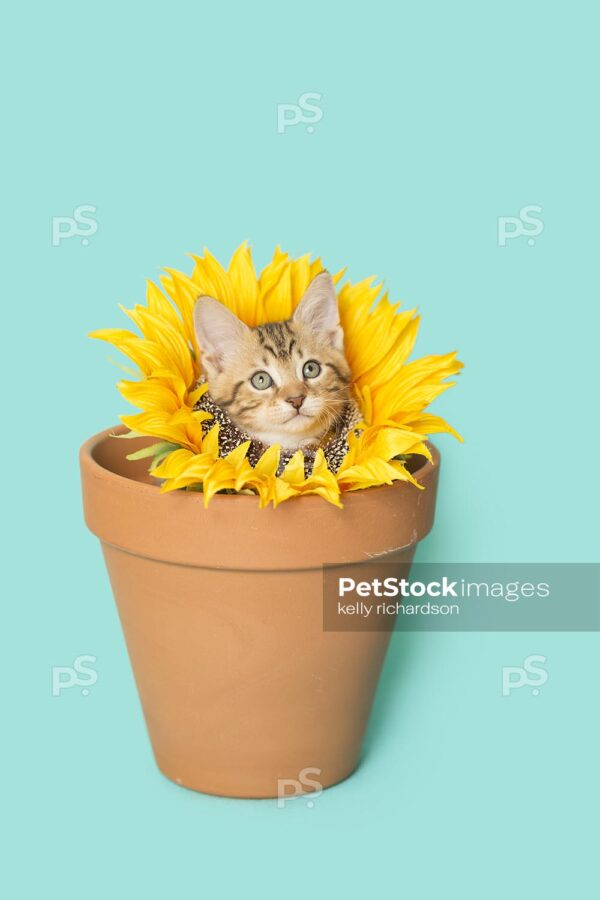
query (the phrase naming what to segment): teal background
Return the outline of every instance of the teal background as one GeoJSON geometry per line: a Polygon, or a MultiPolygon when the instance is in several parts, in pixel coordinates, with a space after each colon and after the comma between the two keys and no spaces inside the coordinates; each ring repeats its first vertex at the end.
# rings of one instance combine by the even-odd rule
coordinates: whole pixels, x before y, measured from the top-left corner
{"type": "Polygon", "coordinates": [[[3,496],[9,552],[4,563],[3,795],[6,896],[13,898],[368,896],[499,898],[588,896],[597,852],[597,634],[397,634],[387,661],[362,765],[352,779],[326,792],[311,807],[301,798],[278,810],[274,801],[232,801],[186,792],[163,779],[154,766],[98,544],[83,526],[76,452],[81,442],[125,413],[105,347],[85,338],[90,329],[125,324],[116,304],[143,302],[145,277],[156,278],[162,265],[190,269],[185,253],[207,246],[224,262],[240,241],[248,237],[262,266],[278,242],[293,254],[316,250],[332,271],[347,263],[352,279],[378,273],[394,296],[423,313],[418,354],[460,350],[466,373],[435,405],[467,438],[464,445],[442,436],[443,471],[436,529],[418,551],[421,561],[596,561],[598,493],[594,490],[597,431],[598,273],[597,7],[592,3],[301,3],[111,3],[20,4],[6,14],[2,58],[5,98],[3,241],[3,496]],[[98,680],[86,697],[76,688],[51,696],[51,668],[85,653],[97,656],[98,680]],[[537,697],[526,688],[501,696],[501,670],[531,654],[546,655],[549,679],[537,697]],[[77,236],[52,247],[50,221],[84,203],[97,206],[98,231],[85,247],[77,236]],[[323,116],[311,135],[302,124],[278,135],[276,106],[309,91],[320,93],[323,116]],[[498,218],[531,203],[541,206],[544,229],[531,247],[524,236],[498,247],[498,218]]]}

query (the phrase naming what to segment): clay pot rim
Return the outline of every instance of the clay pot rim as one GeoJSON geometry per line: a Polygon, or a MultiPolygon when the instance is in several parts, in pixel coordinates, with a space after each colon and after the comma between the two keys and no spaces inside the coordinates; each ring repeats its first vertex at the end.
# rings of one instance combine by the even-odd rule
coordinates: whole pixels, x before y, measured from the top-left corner
{"type": "MultiPolygon", "coordinates": [[[[127,433],[128,429],[121,424],[98,432],[83,443],[79,454],[81,466],[87,468],[115,484],[128,485],[138,491],[155,496],[160,489],[158,479],[155,485],[121,475],[101,465],[94,456],[94,452],[100,444],[110,436],[127,433]]],[[[410,483],[397,481],[389,485],[380,485],[342,493],[344,506],[358,498],[368,496],[372,498],[374,494],[393,489],[410,483]]],[[[439,467],[440,461],[440,453],[435,445],[427,440],[426,444],[432,455],[432,462],[424,458],[423,465],[410,474],[420,483],[425,480],[431,471],[439,467]]],[[[217,493],[211,498],[211,503],[249,503],[256,505],[258,497],[254,494],[223,494],[217,493]]],[[[326,502],[320,495],[309,494],[294,498],[294,502],[302,501],[303,506],[316,505],[320,508],[326,502]]],[[[179,495],[188,496],[190,502],[197,502],[197,492],[181,491],[175,492],[179,495]]]]}

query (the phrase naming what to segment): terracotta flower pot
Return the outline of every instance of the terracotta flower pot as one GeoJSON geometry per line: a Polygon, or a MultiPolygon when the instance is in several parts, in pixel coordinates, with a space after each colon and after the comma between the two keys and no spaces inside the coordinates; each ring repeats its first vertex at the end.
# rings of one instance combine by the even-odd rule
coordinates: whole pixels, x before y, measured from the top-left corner
{"type": "Polygon", "coordinates": [[[283,781],[314,789],[309,778],[325,788],[345,778],[355,769],[389,638],[389,631],[323,631],[322,565],[395,560],[410,565],[417,542],[431,530],[440,456],[433,448],[433,463],[424,463],[415,474],[426,490],[403,483],[346,494],[342,511],[313,495],[260,511],[255,496],[216,495],[205,511],[200,494],[181,491],[163,495],[146,471],[147,461],[129,462],[124,456],[148,442],[144,439],[123,441],[109,437],[110,429],[85,442],[80,455],[86,523],[101,542],[157,764],[165,776],[186,787],[213,794],[240,797],[275,797],[283,781]]]}

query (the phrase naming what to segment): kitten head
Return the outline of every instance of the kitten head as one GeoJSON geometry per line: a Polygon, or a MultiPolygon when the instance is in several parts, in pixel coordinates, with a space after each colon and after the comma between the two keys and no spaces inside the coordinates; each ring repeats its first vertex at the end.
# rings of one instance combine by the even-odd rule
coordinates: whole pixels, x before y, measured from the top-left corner
{"type": "Polygon", "coordinates": [[[345,355],[336,294],[331,275],[322,271],[310,284],[291,319],[250,328],[219,302],[211,297],[201,296],[197,301],[194,312],[195,329],[210,395],[227,413],[238,427],[263,444],[277,443],[286,448],[296,448],[318,442],[332,427],[350,398],[350,371],[345,355]]]}

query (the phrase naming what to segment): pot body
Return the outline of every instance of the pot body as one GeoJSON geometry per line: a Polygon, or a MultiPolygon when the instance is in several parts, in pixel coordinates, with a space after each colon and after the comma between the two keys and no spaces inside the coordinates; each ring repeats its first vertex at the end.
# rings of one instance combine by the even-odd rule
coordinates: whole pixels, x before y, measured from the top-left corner
{"type": "Polygon", "coordinates": [[[439,461],[438,452],[414,474],[426,490],[403,483],[348,494],[342,511],[311,495],[287,502],[276,509],[258,510],[256,497],[217,495],[205,511],[200,494],[185,492],[162,495],[141,466],[124,459],[144,441],[117,441],[106,431],[87,442],[81,452],[84,511],[89,528],[100,538],[157,764],[165,775],[183,786],[214,794],[238,797],[277,797],[328,786],[345,778],[355,769],[390,635],[389,626],[380,631],[325,631],[323,627],[323,564],[343,565],[343,573],[359,580],[367,562],[371,579],[380,565],[399,564],[406,572],[418,541],[432,526],[439,461]]]}

